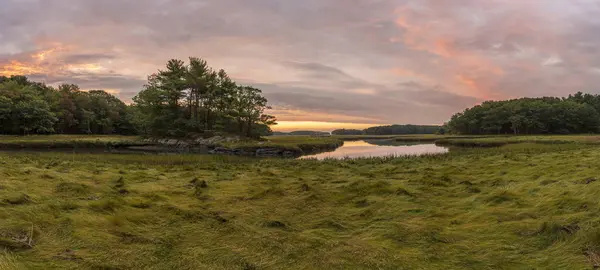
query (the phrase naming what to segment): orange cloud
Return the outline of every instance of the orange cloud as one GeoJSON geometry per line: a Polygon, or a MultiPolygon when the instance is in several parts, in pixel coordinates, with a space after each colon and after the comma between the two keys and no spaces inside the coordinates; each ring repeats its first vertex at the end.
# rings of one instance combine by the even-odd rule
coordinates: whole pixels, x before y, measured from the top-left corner
{"type": "Polygon", "coordinates": [[[461,75],[457,75],[457,80],[461,83],[474,90],[477,90],[478,88],[476,81],[472,79],[465,76],[466,75],[459,74],[461,75]]]}
{"type": "Polygon", "coordinates": [[[48,56],[59,50],[62,47],[55,47],[57,48],[53,48],[46,50],[42,50],[44,51],[37,52],[31,55],[31,59],[32,58],[38,61],[44,61],[46,58],[48,56]]]}
{"type": "Polygon", "coordinates": [[[0,76],[6,76],[8,77],[18,75],[26,75],[40,73],[44,73],[45,69],[38,65],[34,64],[21,62],[16,60],[12,60],[7,64],[0,67],[0,76]]]}
{"type": "Polygon", "coordinates": [[[453,49],[450,43],[450,41],[443,39],[439,39],[435,42],[435,46],[433,50],[436,54],[445,57],[449,57],[453,56],[453,49]]]}
{"type": "Polygon", "coordinates": [[[67,70],[75,72],[89,72],[91,73],[101,71],[105,68],[101,66],[96,64],[70,64],[66,66],[66,68],[67,70]]]}
{"type": "MultiPolygon", "coordinates": [[[[398,17],[395,22],[397,26],[403,30],[403,39],[393,38],[394,41],[401,41],[408,47],[414,50],[427,52],[439,57],[437,65],[441,70],[443,76],[438,76],[434,79],[440,84],[445,85],[455,78],[457,82],[454,91],[466,95],[486,99],[499,96],[492,91],[493,85],[501,79],[504,74],[504,70],[490,58],[478,52],[456,46],[460,34],[453,22],[440,22],[438,18],[429,18],[405,6],[396,10],[398,17]],[[476,74],[475,78],[463,74],[476,74]]],[[[392,72],[399,75],[406,76],[415,75],[410,71],[394,69],[392,72]]]]}
{"type": "Polygon", "coordinates": [[[378,92],[374,89],[368,88],[357,88],[355,89],[351,89],[350,91],[357,94],[368,95],[374,95],[378,92]]]}
{"type": "Polygon", "coordinates": [[[493,92],[490,90],[491,86],[490,87],[489,82],[478,78],[474,78],[463,74],[460,74],[455,77],[459,84],[463,85],[470,90],[469,93],[473,96],[483,99],[487,100],[496,99],[505,99],[506,97],[493,92]]]}
{"type": "Polygon", "coordinates": [[[304,122],[308,121],[329,122],[336,122],[359,123],[374,123],[378,122],[378,119],[368,117],[352,116],[343,114],[333,113],[328,113],[311,111],[301,110],[302,109],[285,108],[277,107],[277,106],[268,112],[269,114],[276,115],[280,121],[292,121],[296,122],[299,121],[304,122]]]}
{"type": "Polygon", "coordinates": [[[426,79],[426,77],[411,70],[406,69],[402,68],[394,68],[388,71],[396,75],[408,77],[412,77],[417,78],[426,79]]]}
{"type": "Polygon", "coordinates": [[[12,60],[2,66],[0,62],[0,75],[3,76],[26,75],[37,74],[43,73],[46,74],[51,73],[59,69],[55,65],[55,63],[48,63],[44,61],[50,56],[56,52],[64,49],[65,48],[59,45],[56,47],[35,52],[29,55],[21,56],[18,55],[17,58],[29,58],[21,61],[17,60],[12,60]]]}
{"type": "Polygon", "coordinates": [[[39,74],[53,75],[63,73],[68,71],[78,73],[97,73],[103,71],[105,68],[96,63],[80,63],[74,64],[66,63],[61,60],[62,53],[69,51],[73,48],[71,47],[53,43],[54,47],[37,51],[32,53],[14,56],[21,60],[10,60],[9,62],[5,63],[0,62],[0,76],[28,75],[39,74]]]}

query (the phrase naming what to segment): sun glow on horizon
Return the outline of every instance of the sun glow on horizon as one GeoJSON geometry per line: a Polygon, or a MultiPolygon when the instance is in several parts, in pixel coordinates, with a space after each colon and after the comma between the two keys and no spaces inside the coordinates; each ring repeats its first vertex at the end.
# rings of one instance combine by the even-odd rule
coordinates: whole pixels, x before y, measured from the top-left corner
{"type": "Polygon", "coordinates": [[[357,123],[328,122],[314,121],[278,121],[277,125],[270,127],[275,131],[287,132],[292,131],[303,130],[322,131],[329,132],[334,130],[343,128],[348,129],[363,129],[374,126],[379,124],[357,123]]]}

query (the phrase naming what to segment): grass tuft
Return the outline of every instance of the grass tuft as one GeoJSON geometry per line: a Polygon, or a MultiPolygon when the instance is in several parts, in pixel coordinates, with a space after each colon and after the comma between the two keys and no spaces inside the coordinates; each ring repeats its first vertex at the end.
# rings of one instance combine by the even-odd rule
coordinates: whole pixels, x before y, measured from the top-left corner
{"type": "Polygon", "coordinates": [[[9,195],[1,201],[5,204],[14,205],[22,205],[27,204],[32,202],[32,199],[26,194],[12,194],[14,195],[9,195]]]}

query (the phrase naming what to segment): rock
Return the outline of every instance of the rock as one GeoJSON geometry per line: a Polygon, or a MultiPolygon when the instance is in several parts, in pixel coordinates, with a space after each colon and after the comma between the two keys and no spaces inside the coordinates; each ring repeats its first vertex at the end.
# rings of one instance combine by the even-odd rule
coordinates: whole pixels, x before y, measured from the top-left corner
{"type": "Polygon", "coordinates": [[[190,145],[188,142],[184,141],[179,141],[178,144],[178,146],[183,148],[191,146],[190,145]]]}
{"type": "Polygon", "coordinates": [[[256,150],[256,156],[259,157],[273,157],[281,155],[281,150],[273,148],[262,148],[264,149],[260,149],[256,150]]]}
{"type": "Polygon", "coordinates": [[[216,154],[229,155],[233,155],[235,154],[235,150],[230,149],[223,147],[216,147],[216,148],[208,152],[211,154],[216,154]]]}
{"type": "Polygon", "coordinates": [[[229,143],[231,142],[235,142],[240,141],[240,137],[238,136],[234,136],[232,137],[228,137],[224,139],[224,141],[229,143]]]}
{"type": "Polygon", "coordinates": [[[218,143],[222,141],[223,140],[221,136],[216,136],[209,138],[205,140],[205,144],[209,145],[213,145],[218,143]]]}
{"type": "Polygon", "coordinates": [[[295,156],[295,153],[292,151],[283,151],[282,154],[283,157],[290,158],[295,156]]]}

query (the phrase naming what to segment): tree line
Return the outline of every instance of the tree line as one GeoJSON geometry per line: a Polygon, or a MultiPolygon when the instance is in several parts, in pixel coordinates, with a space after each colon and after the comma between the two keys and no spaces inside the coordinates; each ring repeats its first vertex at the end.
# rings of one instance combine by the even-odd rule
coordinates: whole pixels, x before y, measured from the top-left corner
{"type": "Polygon", "coordinates": [[[236,84],[224,70],[214,70],[207,65],[206,61],[196,58],[190,58],[189,65],[180,60],[170,60],[165,69],[148,77],[148,81],[139,94],[133,98],[133,103],[128,105],[109,93],[101,90],[82,91],[76,84],[63,84],[55,88],[38,82],[33,82],[24,76],[0,77],[0,134],[24,135],[35,134],[114,134],[131,135],[135,134],[159,137],[181,137],[197,135],[207,136],[223,133],[247,136],[256,136],[267,135],[271,133],[270,125],[276,124],[275,117],[263,113],[268,109],[267,100],[257,88],[236,84]]]}
{"type": "Polygon", "coordinates": [[[297,130],[299,131],[283,132],[275,131],[271,134],[273,135],[280,136],[323,136],[330,135],[330,133],[328,132],[317,131],[303,130],[297,130]]]}
{"type": "Polygon", "coordinates": [[[69,84],[64,84],[56,88],[41,83],[29,81],[25,76],[14,76],[8,77],[0,76],[0,134],[24,135],[35,134],[51,134],[55,133],[72,134],[135,134],[136,132],[130,120],[130,112],[128,106],[116,97],[102,90],[81,91],[77,85],[69,84]]]}
{"type": "Polygon", "coordinates": [[[584,94],[579,92],[564,98],[552,97],[530,98],[523,98],[501,101],[487,101],[481,104],[454,115],[446,125],[451,133],[460,134],[562,134],[589,133],[598,133],[600,125],[600,95],[584,94]]]}
{"type": "Polygon", "coordinates": [[[396,135],[419,134],[435,134],[440,132],[442,128],[441,126],[429,125],[412,125],[397,125],[377,126],[368,128],[363,130],[353,129],[340,129],[332,131],[332,135],[396,135]]]}

